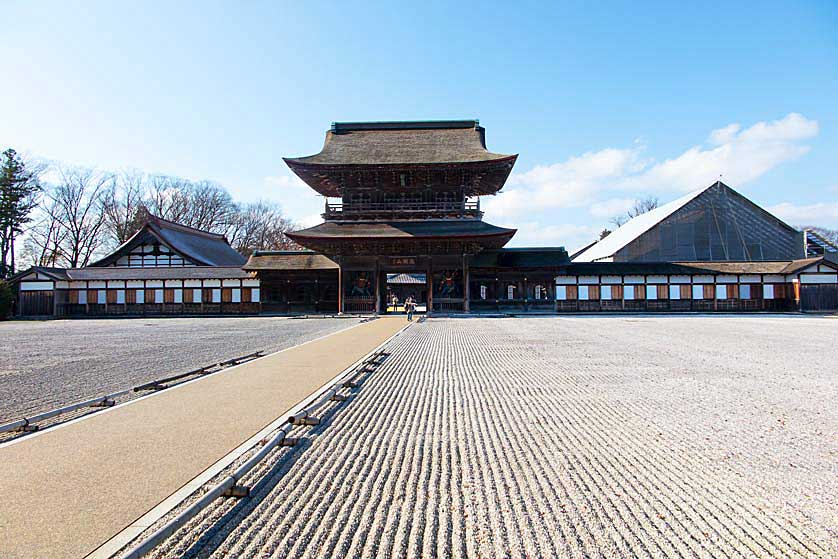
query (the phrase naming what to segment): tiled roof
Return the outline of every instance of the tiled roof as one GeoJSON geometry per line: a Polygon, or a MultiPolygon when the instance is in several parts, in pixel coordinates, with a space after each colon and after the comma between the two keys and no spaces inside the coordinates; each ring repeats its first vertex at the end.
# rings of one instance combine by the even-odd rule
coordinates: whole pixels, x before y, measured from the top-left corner
{"type": "Polygon", "coordinates": [[[309,251],[256,251],[242,268],[255,271],[270,270],[337,270],[338,266],[335,262],[323,255],[309,251]]]}
{"type": "Polygon", "coordinates": [[[488,151],[485,145],[485,132],[477,121],[426,121],[422,122],[395,122],[335,123],[327,135],[322,151],[312,156],[284,159],[288,164],[325,165],[375,165],[461,163],[499,160],[517,157],[513,155],[494,154],[488,151]]]}
{"type": "Polygon", "coordinates": [[[136,246],[142,243],[151,235],[170,248],[198,265],[213,266],[241,266],[246,262],[246,258],[233,249],[223,235],[207,232],[149,215],[143,226],[128,240],[106,257],[89,265],[95,267],[111,265],[117,260],[136,246]]]}
{"type": "Polygon", "coordinates": [[[517,230],[499,227],[477,220],[458,220],[395,221],[391,222],[326,222],[310,228],[288,233],[289,238],[304,244],[305,239],[316,238],[327,238],[332,239],[341,238],[356,239],[379,238],[397,238],[401,239],[416,238],[474,237],[489,236],[507,236],[512,237],[517,230]]]}
{"type": "Polygon", "coordinates": [[[498,250],[487,250],[479,253],[471,259],[470,266],[476,268],[556,268],[569,264],[569,257],[564,247],[548,247],[546,248],[506,248],[498,250]]]}

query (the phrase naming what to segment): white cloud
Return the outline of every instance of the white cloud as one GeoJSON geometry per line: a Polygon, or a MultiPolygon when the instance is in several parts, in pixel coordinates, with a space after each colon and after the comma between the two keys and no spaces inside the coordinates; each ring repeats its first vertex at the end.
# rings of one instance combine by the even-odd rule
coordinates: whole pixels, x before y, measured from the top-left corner
{"type": "Polygon", "coordinates": [[[719,129],[713,130],[709,136],[708,141],[711,145],[722,145],[732,141],[741,128],[741,124],[735,123],[719,129]]]}
{"type": "Polygon", "coordinates": [[[309,188],[298,176],[282,175],[275,176],[268,176],[264,178],[264,182],[268,185],[274,188],[278,188],[282,194],[289,194],[294,190],[309,190],[309,188]]]}
{"type": "Polygon", "coordinates": [[[323,212],[324,198],[319,195],[295,175],[283,174],[264,178],[263,183],[271,198],[279,200],[285,214],[303,228],[313,226],[323,221],[320,214],[323,212]]]}
{"type": "Polygon", "coordinates": [[[700,146],[692,147],[676,157],[651,166],[638,176],[628,178],[624,186],[639,187],[659,191],[689,191],[710,184],[721,176],[723,181],[732,185],[741,185],[756,179],[782,163],[796,159],[809,151],[809,147],[799,143],[818,134],[818,123],[794,112],[781,119],[770,122],[760,122],[740,132],[740,125],[734,124],[712,131],[707,142],[713,146],[708,150],[700,146]]]}
{"type": "Polygon", "coordinates": [[[646,148],[640,143],[630,148],[608,148],[572,157],[562,162],[538,166],[527,172],[512,174],[503,192],[483,203],[488,216],[511,218],[529,214],[535,210],[543,211],[588,206],[592,215],[605,218],[611,210],[626,206],[626,191],[637,197],[652,193],[680,193],[707,186],[719,178],[736,187],[756,179],[783,163],[796,159],[806,153],[810,148],[802,142],[817,135],[818,123],[797,113],[791,113],[779,120],[759,122],[745,129],[735,123],[711,131],[705,145],[694,145],[677,156],[659,162],[644,156],[646,148]]]}
{"type": "Polygon", "coordinates": [[[609,218],[626,213],[635,204],[635,199],[627,198],[612,198],[591,204],[589,208],[590,214],[596,217],[605,218],[609,218]]]}
{"type": "Polygon", "coordinates": [[[508,186],[497,196],[486,201],[485,208],[489,213],[503,217],[519,216],[533,210],[533,200],[542,208],[566,208],[583,206],[593,201],[599,192],[628,175],[643,167],[639,158],[641,147],[625,149],[610,148],[573,157],[564,162],[538,167],[521,174],[513,174],[508,181],[508,186]]]}
{"type": "Polygon", "coordinates": [[[822,202],[805,205],[798,205],[788,202],[784,202],[767,209],[769,211],[785,221],[799,225],[816,225],[832,227],[838,226],[838,202],[822,202]]]}

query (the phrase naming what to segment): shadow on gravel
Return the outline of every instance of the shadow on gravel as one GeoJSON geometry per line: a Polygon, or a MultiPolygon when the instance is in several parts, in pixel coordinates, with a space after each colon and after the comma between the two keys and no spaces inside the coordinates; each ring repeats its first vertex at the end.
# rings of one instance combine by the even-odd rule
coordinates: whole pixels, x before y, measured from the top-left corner
{"type": "Polygon", "coordinates": [[[190,546],[180,554],[181,558],[186,559],[211,556],[219,549],[233,532],[263,501],[280,483],[283,478],[290,472],[301,456],[313,443],[316,438],[332,425],[335,415],[346,406],[352,404],[363,384],[372,373],[371,372],[357,378],[357,386],[349,391],[347,401],[333,404],[320,415],[320,423],[316,426],[311,427],[303,435],[301,432],[297,445],[279,450],[285,454],[278,458],[267,473],[251,487],[250,496],[238,500],[236,504],[214,522],[212,528],[208,529],[190,546]]]}

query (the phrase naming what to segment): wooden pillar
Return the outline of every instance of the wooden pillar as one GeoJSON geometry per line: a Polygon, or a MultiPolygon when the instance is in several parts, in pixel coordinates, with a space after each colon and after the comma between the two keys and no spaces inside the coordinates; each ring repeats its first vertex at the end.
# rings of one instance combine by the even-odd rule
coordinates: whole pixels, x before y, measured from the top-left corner
{"type": "Polygon", "coordinates": [[[343,280],[342,263],[338,258],[338,314],[342,315],[344,310],[343,291],[343,280]]]}
{"type": "Polygon", "coordinates": [[[525,275],[523,279],[523,285],[524,307],[524,312],[528,311],[528,279],[526,275],[525,275]]]}
{"type": "Polygon", "coordinates": [[[375,304],[374,311],[376,315],[379,315],[381,311],[380,302],[381,304],[381,280],[380,263],[378,258],[376,257],[374,269],[375,287],[374,285],[375,300],[375,304]]]}
{"type": "Polygon", "coordinates": [[[428,260],[426,276],[427,296],[426,313],[430,316],[433,311],[433,269],[431,257],[429,257],[428,260]]]}
{"type": "Polygon", "coordinates": [[[464,253],[463,258],[463,275],[464,289],[463,291],[464,295],[463,310],[466,314],[470,312],[470,279],[469,268],[468,255],[464,253]]]}

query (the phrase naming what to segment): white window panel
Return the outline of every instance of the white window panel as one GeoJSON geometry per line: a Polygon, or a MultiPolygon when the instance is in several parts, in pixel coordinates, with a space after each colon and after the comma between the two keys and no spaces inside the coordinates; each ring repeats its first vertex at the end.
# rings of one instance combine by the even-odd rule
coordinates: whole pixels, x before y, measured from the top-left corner
{"type": "Polygon", "coordinates": [[[154,291],[155,303],[163,303],[164,297],[163,289],[155,289],[154,291]]]}
{"type": "Polygon", "coordinates": [[[692,298],[696,300],[700,300],[704,298],[703,285],[693,285],[692,288],[692,298]]]}
{"type": "Polygon", "coordinates": [[[136,303],[139,304],[144,304],[145,302],[145,290],[143,289],[137,289],[136,292],[136,303]]]}
{"type": "Polygon", "coordinates": [[[649,300],[656,300],[657,298],[657,286],[655,285],[647,285],[646,288],[646,299],[649,300]]]}
{"type": "Polygon", "coordinates": [[[119,304],[124,304],[125,302],[125,290],[121,289],[117,290],[116,297],[116,302],[119,304]]]}
{"type": "Polygon", "coordinates": [[[725,285],[716,285],[716,299],[722,300],[727,299],[727,286],[725,285]]]}
{"type": "Polygon", "coordinates": [[[579,290],[578,295],[579,300],[589,300],[589,287],[587,286],[579,286],[579,290]]]}
{"type": "Polygon", "coordinates": [[[633,285],[625,285],[624,287],[624,291],[623,298],[626,300],[634,300],[635,298],[635,286],[633,285]]]}
{"type": "Polygon", "coordinates": [[[106,304],[107,300],[107,294],[106,290],[100,288],[97,292],[97,303],[100,304],[106,304]]]}
{"type": "Polygon", "coordinates": [[[604,300],[611,300],[612,298],[612,289],[610,285],[605,285],[601,287],[601,299],[604,300]]]}
{"type": "Polygon", "coordinates": [[[670,285],[669,288],[669,298],[673,300],[677,300],[680,299],[680,286],[678,285],[670,285]]]}
{"type": "Polygon", "coordinates": [[[485,285],[481,285],[480,288],[480,298],[483,300],[487,299],[487,286],[485,285]]]}
{"type": "Polygon", "coordinates": [[[751,299],[751,285],[745,284],[741,285],[740,286],[739,291],[741,300],[742,299],[751,299]]]}
{"type": "Polygon", "coordinates": [[[557,285],[555,289],[556,296],[556,300],[560,300],[563,301],[567,299],[567,287],[563,285],[557,285]]]}
{"type": "Polygon", "coordinates": [[[85,290],[79,290],[79,294],[78,299],[79,304],[87,304],[87,291],[85,290]]]}
{"type": "Polygon", "coordinates": [[[260,301],[260,289],[258,288],[253,288],[251,291],[251,302],[255,303],[260,301]]]}
{"type": "Polygon", "coordinates": [[[220,303],[221,301],[221,289],[215,288],[212,291],[212,302],[215,303],[220,303]]]}
{"type": "Polygon", "coordinates": [[[183,290],[181,289],[174,289],[174,302],[177,303],[182,303],[183,301],[183,290]]]}
{"type": "Polygon", "coordinates": [[[763,288],[763,295],[764,299],[774,299],[774,285],[772,284],[765,284],[763,288]]]}
{"type": "Polygon", "coordinates": [[[241,289],[239,288],[236,288],[232,289],[232,297],[231,299],[233,303],[241,303],[241,289]]]}
{"type": "Polygon", "coordinates": [[[199,288],[195,288],[197,289],[193,289],[193,303],[200,303],[202,299],[202,290],[199,288]]]}

